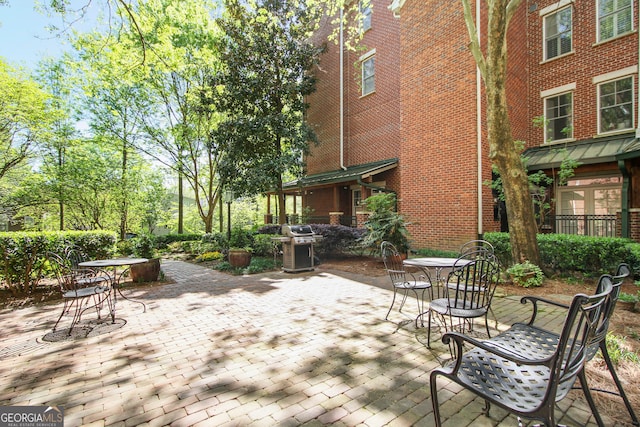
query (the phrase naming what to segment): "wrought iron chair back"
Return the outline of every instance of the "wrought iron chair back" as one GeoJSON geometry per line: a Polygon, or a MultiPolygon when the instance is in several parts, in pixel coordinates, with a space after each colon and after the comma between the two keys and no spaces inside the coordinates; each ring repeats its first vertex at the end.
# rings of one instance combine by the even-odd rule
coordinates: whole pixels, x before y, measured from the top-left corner
{"type": "Polygon", "coordinates": [[[432,298],[431,292],[432,288],[431,280],[426,273],[421,274],[417,279],[413,273],[407,271],[403,263],[403,258],[394,245],[387,241],[381,242],[381,252],[386,271],[389,275],[394,293],[392,302],[385,318],[386,320],[394,305],[398,290],[403,291],[403,297],[399,311],[401,311],[406,300],[409,291],[414,292],[417,300],[419,315],[424,311],[424,293],[428,290],[432,298]],[[419,296],[418,292],[422,293],[419,296]]]}
{"type": "Polygon", "coordinates": [[[110,294],[110,289],[106,280],[91,281],[87,281],[85,277],[78,274],[72,269],[70,261],[54,253],[48,253],[48,259],[55,275],[64,303],[63,309],[52,330],[55,331],[60,321],[65,314],[72,314],[72,320],[68,334],[70,335],[75,325],[80,321],[82,313],[89,308],[95,307],[98,317],[105,301],[106,301],[111,312],[112,306],[110,294]],[[89,304],[92,299],[93,304],[89,304]]]}

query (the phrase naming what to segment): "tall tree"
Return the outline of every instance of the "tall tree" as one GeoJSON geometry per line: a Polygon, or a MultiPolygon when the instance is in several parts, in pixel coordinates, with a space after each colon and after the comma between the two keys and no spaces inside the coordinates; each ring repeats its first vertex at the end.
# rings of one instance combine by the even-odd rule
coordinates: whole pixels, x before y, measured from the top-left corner
{"type": "Polygon", "coordinates": [[[315,134],[305,120],[306,103],[304,97],[316,91],[312,69],[318,62],[322,49],[312,43],[311,37],[324,11],[322,7],[312,7],[309,2],[294,0],[261,0],[253,1],[227,0],[225,15],[217,21],[225,33],[220,48],[224,69],[212,83],[216,90],[214,99],[218,110],[225,114],[225,119],[217,129],[216,139],[227,146],[227,154],[221,168],[223,180],[234,189],[236,195],[275,191],[278,195],[280,222],[284,224],[286,211],[282,189],[283,174],[290,172],[297,175],[303,166],[303,155],[308,152],[308,144],[315,139],[315,134]]]}
{"type": "Polygon", "coordinates": [[[21,74],[12,68],[0,57],[0,180],[11,170],[22,165],[33,152],[34,145],[47,139],[52,125],[61,113],[49,104],[50,95],[44,91],[31,79],[21,74]]]}
{"type": "Polygon", "coordinates": [[[539,250],[536,237],[537,229],[526,169],[521,159],[521,149],[513,138],[509,117],[506,91],[507,77],[507,35],[509,24],[522,0],[494,0],[486,3],[487,22],[484,53],[478,35],[478,29],[469,0],[462,0],[465,21],[471,41],[470,48],[485,84],[489,148],[489,157],[501,176],[509,222],[510,240],[514,262],[530,261],[536,265],[540,264],[539,250]]]}
{"type": "MultiPolygon", "coordinates": [[[[146,62],[149,72],[144,80],[159,107],[157,114],[145,116],[149,144],[146,150],[178,173],[179,196],[182,194],[182,177],[187,181],[193,193],[199,215],[207,233],[212,231],[214,214],[221,190],[218,167],[223,148],[212,139],[212,131],[219,120],[219,116],[210,104],[205,106],[199,101],[212,90],[208,83],[219,61],[213,44],[220,33],[210,15],[216,7],[216,2],[197,0],[182,1],[170,0],[149,0],[137,8],[134,15],[140,31],[144,38],[148,54],[146,62]]],[[[179,230],[182,230],[182,202],[179,206],[179,230]]],[[[131,42],[136,41],[137,34],[130,33],[131,42]]],[[[132,49],[140,48],[133,42],[132,49]]]]}

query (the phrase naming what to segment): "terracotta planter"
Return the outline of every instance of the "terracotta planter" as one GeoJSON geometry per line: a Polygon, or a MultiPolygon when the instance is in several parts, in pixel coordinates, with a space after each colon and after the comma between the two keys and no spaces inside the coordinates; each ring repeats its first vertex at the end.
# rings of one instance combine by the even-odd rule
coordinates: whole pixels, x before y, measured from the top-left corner
{"type": "Polygon", "coordinates": [[[228,256],[228,260],[230,264],[234,267],[239,268],[243,268],[249,266],[251,259],[251,252],[244,250],[230,250],[228,256]]]}
{"type": "Polygon", "coordinates": [[[157,281],[159,276],[160,270],[160,258],[154,258],[145,263],[132,265],[130,269],[130,273],[131,277],[134,282],[148,282],[157,281]]]}

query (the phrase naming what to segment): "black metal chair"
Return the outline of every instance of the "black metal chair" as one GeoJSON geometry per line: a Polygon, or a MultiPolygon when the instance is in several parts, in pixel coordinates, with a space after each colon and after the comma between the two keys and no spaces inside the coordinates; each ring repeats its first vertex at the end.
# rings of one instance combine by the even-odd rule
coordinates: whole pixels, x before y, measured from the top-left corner
{"type": "Polygon", "coordinates": [[[91,268],[81,267],[78,265],[82,262],[90,260],[81,250],[75,247],[66,247],[63,251],[62,259],[66,266],[67,265],[71,272],[75,277],[76,282],[79,287],[84,287],[97,285],[110,285],[113,279],[106,271],[91,268]]]}
{"type": "Polygon", "coordinates": [[[473,319],[484,317],[486,330],[489,337],[488,314],[491,308],[491,302],[499,280],[499,263],[495,257],[483,251],[484,252],[467,252],[463,258],[459,258],[449,275],[444,289],[446,296],[431,301],[428,312],[427,346],[430,347],[431,326],[433,314],[439,316],[446,331],[454,330],[454,317],[461,327],[461,332],[465,332],[465,325],[469,324],[471,329],[473,319]]]}
{"type": "MultiPolygon", "coordinates": [[[[595,293],[601,293],[607,286],[611,286],[612,290],[603,315],[604,318],[587,344],[586,361],[590,361],[600,351],[614,382],[632,420],[632,424],[636,426],[640,424],[621,383],[607,349],[606,340],[609,324],[619,296],[621,286],[625,279],[631,275],[631,270],[628,264],[622,262],[617,268],[615,276],[603,275],[599,278],[595,293]]],[[[516,323],[508,331],[503,334],[501,338],[509,348],[517,348],[518,353],[527,354],[532,351],[536,354],[544,354],[545,350],[549,355],[553,350],[553,346],[559,339],[559,332],[551,331],[535,324],[539,312],[550,306],[569,310],[569,306],[561,303],[534,296],[528,296],[521,299],[521,304],[531,303],[533,308],[531,317],[527,323],[516,323]],[[529,344],[536,342],[535,347],[529,344]]],[[[584,370],[579,373],[581,384],[584,384],[585,395],[599,427],[604,425],[590,393],[584,370]]],[[[604,390],[596,389],[593,391],[604,391],[608,393],[617,394],[604,390]]]]}
{"type": "Polygon", "coordinates": [[[460,247],[459,252],[459,257],[463,258],[468,257],[468,255],[472,253],[476,255],[479,253],[485,253],[489,255],[494,255],[495,251],[494,246],[486,240],[472,240],[465,243],[460,247]]]}
{"type": "Polygon", "coordinates": [[[386,315],[385,320],[387,319],[395,303],[396,295],[399,290],[403,291],[403,297],[399,311],[401,312],[410,290],[415,293],[418,306],[418,315],[424,312],[424,293],[428,290],[430,294],[430,299],[433,299],[431,280],[426,273],[422,274],[417,278],[412,273],[407,271],[403,263],[403,258],[392,243],[385,241],[381,243],[381,251],[385,267],[390,277],[394,293],[392,302],[386,315]],[[421,291],[420,297],[417,291],[421,291]]]}
{"type": "Polygon", "coordinates": [[[53,269],[61,291],[64,304],[62,311],[53,328],[54,333],[58,325],[63,316],[71,313],[72,319],[68,334],[71,335],[74,326],[79,322],[84,311],[90,308],[95,307],[99,320],[101,310],[106,300],[109,309],[109,313],[113,313],[113,309],[111,297],[111,290],[108,281],[104,280],[95,281],[96,276],[86,276],[73,270],[69,262],[58,255],[53,253],[48,253],[48,259],[53,269]]]}
{"type": "Polygon", "coordinates": [[[564,398],[572,388],[576,378],[580,377],[582,389],[589,393],[581,375],[586,360],[588,347],[595,333],[605,322],[612,286],[610,281],[603,281],[602,292],[592,296],[580,294],[574,296],[557,340],[548,341],[533,339],[529,334],[517,338],[511,329],[493,338],[481,341],[456,332],[447,332],[441,340],[446,344],[455,344],[455,360],[449,367],[433,369],[430,375],[430,385],[436,427],[441,426],[437,379],[442,376],[483,398],[486,403],[485,412],[488,416],[491,402],[519,416],[542,421],[548,426],[556,426],[555,413],[555,404],[564,398]],[[464,353],[465,344],[475,347],[464,353]]]}

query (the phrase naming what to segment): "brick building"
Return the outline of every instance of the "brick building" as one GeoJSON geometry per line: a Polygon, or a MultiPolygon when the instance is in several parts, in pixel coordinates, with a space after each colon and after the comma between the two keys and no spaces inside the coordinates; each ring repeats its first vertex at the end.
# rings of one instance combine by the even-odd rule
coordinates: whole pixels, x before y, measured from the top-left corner
{"type": "MultiPolygon", "coordinates": [[[[485,232],[504,230],[507,226],[502,205],[485,183],[492,178],[486,135],[482,83],[468,48],[468,38],[460,1],[371,0],[371,7],[363,10],[363,39],[356,54],[330,42],[318,70],[318,91],[308,99],[311,106],[307,119],[315,125],[320,145],[311,149],[305,177],[286,186],[289,194],[302,195],[302,204],[313,209],[312,217],[338,219],[350,224],[361,222],[359,202],[376,191],[392,191],[398,193],[399,211],[409,220],[413,246],[453,249],[485,232]]],[[[526,142],[529,171],[542,170],[556,180],[551,189],[544,194],[552,208],[543,229],[557,232],[630,236],[640,241],[640,190],[640,144],[636,141],[639,56],[637,3],[631,0],[559,1],[523,1],[512,21],[509,34],[509,69],[508,98],[514,138],[526,142]],[[574,177],[564,185],[557,185],[557,174],[562,160],[568,157],[578,162],[574,177]]],[[[480,16],[484,7],[475,10],[480,16]]]]}

